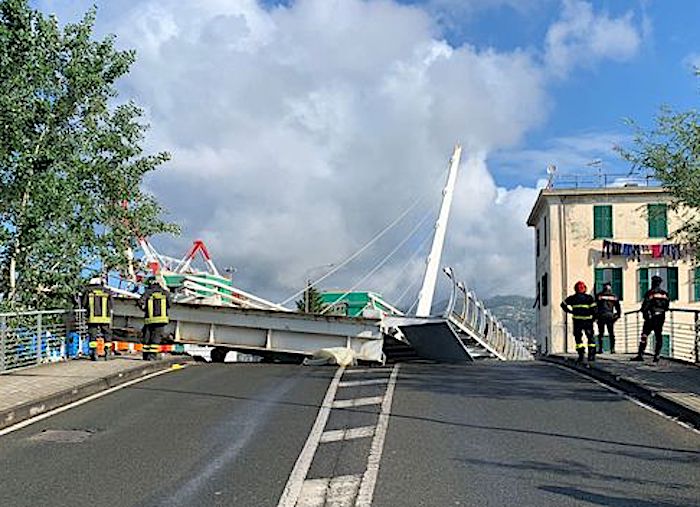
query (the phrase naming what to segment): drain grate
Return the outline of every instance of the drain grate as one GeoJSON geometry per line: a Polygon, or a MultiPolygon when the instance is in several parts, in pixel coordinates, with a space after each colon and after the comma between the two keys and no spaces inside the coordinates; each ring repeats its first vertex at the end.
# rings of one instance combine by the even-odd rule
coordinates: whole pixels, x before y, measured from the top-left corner
{"type": "Polygon", "coordinates": [[[95,430],[78,429],[68,430],[63,430],[47,429],[29,438],[29,440],[41,442],[70,443],[78,443],[83,442],[95,434],[95,430]]]}

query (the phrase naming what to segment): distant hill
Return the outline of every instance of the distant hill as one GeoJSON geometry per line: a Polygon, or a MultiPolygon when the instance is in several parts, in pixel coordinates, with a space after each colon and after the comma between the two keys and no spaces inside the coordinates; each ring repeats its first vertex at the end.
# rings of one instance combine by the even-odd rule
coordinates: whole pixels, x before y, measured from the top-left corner
{"type": "Polygon", "coordinates": [[[533,298],[511,295],[513,296],[496,296],[485,300],[484,303],[487,309],[508,328],[509,331],[516,336],[522,333],[524,335],[534,335],[536,314],[533,306],[534,302],[533,298]]]}

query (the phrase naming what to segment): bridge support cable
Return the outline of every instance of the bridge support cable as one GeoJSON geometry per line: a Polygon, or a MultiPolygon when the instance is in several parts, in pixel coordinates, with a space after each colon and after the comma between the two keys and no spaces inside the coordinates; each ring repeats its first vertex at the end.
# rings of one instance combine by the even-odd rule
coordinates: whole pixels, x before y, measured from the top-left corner
{"type": "MultiPolygon", "coordinates": [[[[339,263],[331,270],[302,289],[296,292],[278,304],[282,306],[289,303],[301,295],[311,287],[315,287],[320,283],[333,275],[346,266],[366,251],[397,225],[412,211],[425,202],[428,197],[428,193],[416,199],[406,208],[401,212],[399,216],[378,232],[365,244],[352,254],[339,263]]],[[[442,177],[441,173],[433,182],[431,189],[438,184],[442,177]]]]}
{"type": "Polygon", "coordinates": [[[290,296],[278,305],[284,305],[290,302],[305,292],[308,288],[313,287],[331,276],[354,260],[372,246],[399,223],[414,209],[425,200],[425,196],[414,202],[402,212],[399,216],[371,238],[368,242],[355,252],[346,258],[327,273],[314,281],[308,286],[290,296]]]}
{"type": "MultiPolygon", "coordinates": [[[[423,249],[431,239],[433,235],[433,231],[431,229],[428,233],[416,248],[410,258],[406,262],[404,266],[394,280],[395,281],[401,278],[413,262],[423,251],[423,249]]],[[[399,306],[407,294],[421,282],[421,278],[415,278],[410,282],[394,300],[394,304],[399,306]]]]}
{"type": "Polygon", "coordinates": [[[349,289],[334,301],[326,306],[321,312],[321,316],[329,310],[336,304],[341,301],[356,289],[378,271],[412,238],[417,231],[432,215],[432,209],[421,218],[421,219],[409,232],[400,243],[393,248],[387,255],[349,289]]]}

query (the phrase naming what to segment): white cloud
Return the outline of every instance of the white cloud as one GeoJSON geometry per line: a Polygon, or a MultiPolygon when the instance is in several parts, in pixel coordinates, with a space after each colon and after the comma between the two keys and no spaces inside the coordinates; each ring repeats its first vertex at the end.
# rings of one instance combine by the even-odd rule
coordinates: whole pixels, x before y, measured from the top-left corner
{"type": "Polygon", "coordinates": [[[591,3],[579,0],[564,0],[561,18],[549,28],[546,38],[545,61],[550,71],[555,75],[561,77],[565,76],[577,65],[589,66],[603,59],[621,61],[628,60],[636,54],[640,47],[642,39],[640,33],[646,24],[642,28],[635,26],[632,11],[618,18],[611,17],[606,13],[599,14],[595,12],[591,3]]]}
{"type": "MultiPolygon", "coordinates": [[[[117,32],[120,46],[138,48],[138,61],[122,89],[145,107],[151,124],[150,149],[168,149],[174,156],[167,168],[148,181],[148,185],[183,226],[183,238],[176,240],[161,239],[155,243],[171,254],[198,236],[206,241],[219,266],[235,265],[240,286],[267,297],[278,298],[301,286],[307,268],[343,259],[423,194],[431,205],[439,201],[439,188],[454,141],[464,143],[466,161],[459,181],[444,261],[482,293],[532,293],[532,239],[523,223],[536,194],[535,188],[498,188],[485,162],[491,151],[516,146],[524,134],[545,121],[550,107],[547,91],[549,72],[532,54],[522,51],[501,52],[469,46],[452,47],[441,39],[436,23],[426,10],[389,1],[333,0],[299,0],[289,7],[264,9],[254,1],[109,1],[97,15],[101,32],[117,32]]],[[[580,30],[595,29],[597,20],[620,31],[631,22],[591,13],[584,28],[572,26],[572,9],[582,7],[567,1],[564,18],[547,44],[559,52],[549,64],[569,66],[577,47],[594,48],[598,58],[619,58],[622,53],[608,48],[604,33],[589,39],[580,30]]],[[[411,241],[365,288],[383,291],[391,298],[422,274],[422,260],[409,255],[419,241],[411,241]]],[[[411,226],[406,224],[329,283],[347,288],[397,243],[411,226]]],[[[65,1],[52,1],[47,9],[69,12],[86,7],[65,1]]]]}

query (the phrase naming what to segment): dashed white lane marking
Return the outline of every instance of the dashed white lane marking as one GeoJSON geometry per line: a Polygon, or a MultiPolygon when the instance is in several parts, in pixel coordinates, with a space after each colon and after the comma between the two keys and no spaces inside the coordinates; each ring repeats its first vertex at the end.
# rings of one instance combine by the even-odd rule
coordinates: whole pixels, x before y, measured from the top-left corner
{"type": "Polygon", "coordinates": [[[637,405],[651,412],[677,424],[700,435],[700,431],[691,425],[678,420],[643,402],[631,396],[616,388],[594,378],[588,376],[583,373],[561,365],[554,364],[556,367],[594,383],[602,387],[607,390],[619,395],[637,405]]]}
{"type": "Polygon", "coordinates": [[[359,427],[337,430],[326,431],[322,434],[320,442],[324,443],[372,437],[375,432],[375,426],[366,426],[362,427],[359,427]]]}
{"type": "Polygon", "coordinates": [[[345,367],[340,367],[336,372],[334,377],[330,384],[322,403],[318,415],[305,444],[298,458],[292,471],[278,503],[278,507],[294,507],[298,499],[307,474],[310,467],[331,410],[331,405],[337,391],[339,382],[345,367]]]}
{"type": "Polygon", "coordinates": [[[354,381],[342,381],[339,383],[339,387],[355,387],[375,385],[382,385],[388,383],[388,378],[381,378],[379,379],[360,380],[354,381]]]}
{"type": "Polygon", "coordinates": [[[387,390],[384,396],[374,438],[372,442],[366,470],[363,476],[356,500],[355,507],[370,507],[372,503],[375,488],[386,435],[388,427],[390,414],[397,377],[399,369],[398,363],[394,367],[389,380],[387,390]]]}
{"type": "Polygon", "coordinates": [[[186,365],[180,365],[176,368],[173,366],[126,382],[68,404],[49,411],[18,423],[4,429],[0,430],[0,437],[55,415],[79,406],[135,384],[161,375],[170,372],[186,367],[186,365]]]}
{"type": "Polygon", "coordinates": [[[340,400],[333,401],[332,408],[346,408],[364,406],[381,404],[384,397],[380,396],[376,396],[372,397],[366,397],[350,399],[340,400]]]}
{"type": "Polygon", "coordinates": [[[354,499],[357,493],[361,480],[361,475],[348,475],[329,478],[325,478],[306,480],[303,485],[300,500],[296,507],[352,507],[354,499]]]}

